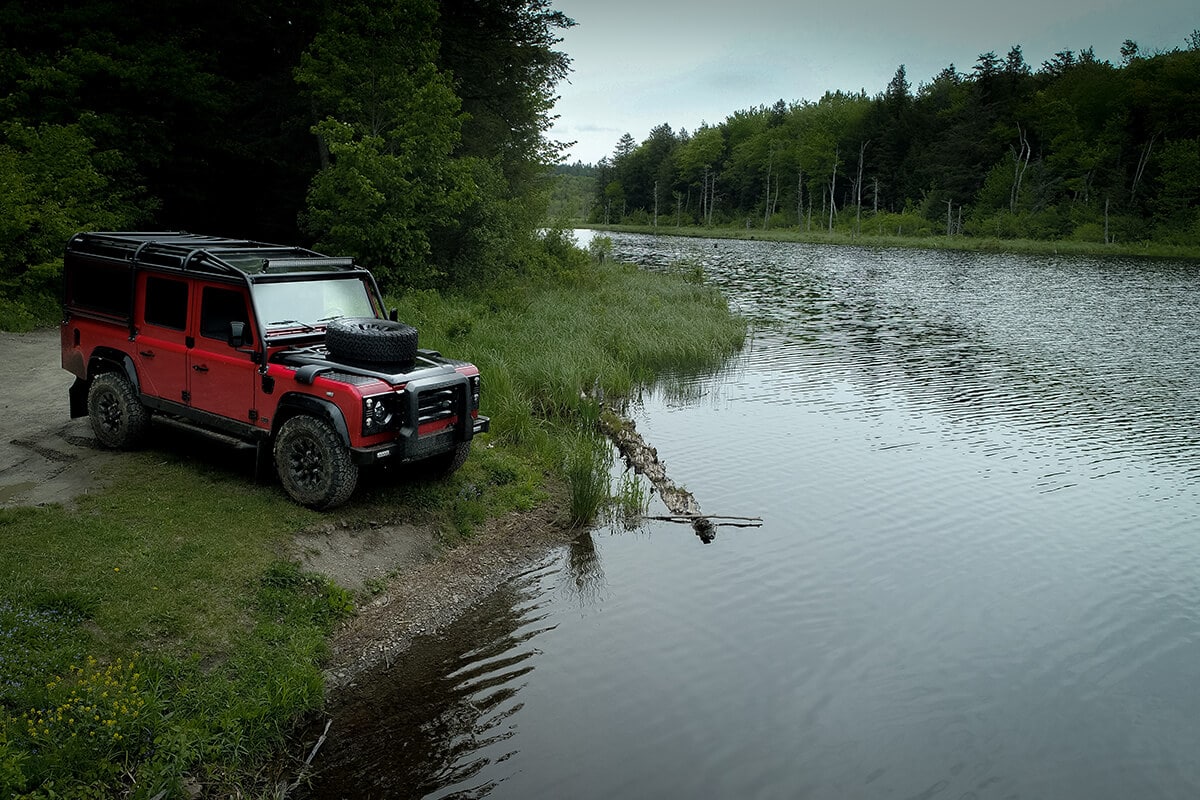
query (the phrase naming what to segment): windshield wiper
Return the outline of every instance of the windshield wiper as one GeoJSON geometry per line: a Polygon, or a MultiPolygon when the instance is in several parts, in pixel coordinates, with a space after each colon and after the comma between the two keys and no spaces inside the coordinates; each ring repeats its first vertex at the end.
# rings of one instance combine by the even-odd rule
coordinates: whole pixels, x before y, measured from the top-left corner
{"type": "Polygon", "coordinates": [[[287,319],[268,323],[268,327],[282,326],[285,325],[293,325],[301,327],[305,332],[316,330],[313,326],[295,319],[287,319]]]}
{"type": "Polygon", "coordinates": [[[342,314],[334,314],[334,315],[321,318],[317,320],[318,323],[322,323],[331,321],[342,318],[346,315],[342,314]]]}

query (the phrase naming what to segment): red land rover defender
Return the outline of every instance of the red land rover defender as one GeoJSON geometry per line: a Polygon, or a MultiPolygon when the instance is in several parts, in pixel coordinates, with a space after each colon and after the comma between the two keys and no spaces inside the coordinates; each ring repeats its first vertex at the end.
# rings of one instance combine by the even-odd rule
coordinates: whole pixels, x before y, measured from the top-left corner
{"type": "Polygon", "coordinates": [[[386,317],[382,296],[372,275],[349,258],[333,258],[302,248],[176,232],[95,232],[78,234],[67,244],[64,265],[64,320],[61,327],[62,366],[77,377],[70,389],[71,417],[88,415],[97,440],[106,448],[134,448],[145,438],[154,414],[256,444],[260,469],[271,457],[285,492],[297,502],[320,510],[344,503],[356,487],[360,466],[419,461],[435,473],[450,474],[466,460],[473,435],[488,430],[489,419],[479,415],[480,379],[477,367],[418,347],[416,329],[386,317]]]}

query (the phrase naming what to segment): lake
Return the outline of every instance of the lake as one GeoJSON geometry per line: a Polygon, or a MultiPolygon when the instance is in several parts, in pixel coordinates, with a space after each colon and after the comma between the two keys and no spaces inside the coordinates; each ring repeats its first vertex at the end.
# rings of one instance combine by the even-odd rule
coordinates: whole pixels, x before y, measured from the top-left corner
{"type": "Polygon", "coordinates": [[[638,429],[706,513],[763,518],[761,528],[720,528],[707,545],[687,526],[664,522],[602,525],[504,586],[440,636],[427,638],[340,714],[319,757],[311,797],[546,798],[1194,798],[1200,794],[1200,265],[1192,262],[959,253],[616,234],[613,256],[653,269],[698,266],[752,324],[745,351],[716,375],[670,379],[630,404],[638,429]]]}

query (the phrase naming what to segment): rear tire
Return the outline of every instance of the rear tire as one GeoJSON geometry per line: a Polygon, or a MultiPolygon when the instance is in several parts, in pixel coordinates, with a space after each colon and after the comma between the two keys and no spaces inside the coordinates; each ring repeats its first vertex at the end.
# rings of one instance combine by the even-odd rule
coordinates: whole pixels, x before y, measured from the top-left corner
{"type": "Polygon", "coordinates": [[[117,372],[105,372],[97,375],[92,379],[87,398],[88,413],[93,431],[98,442],[106,448],[127,450],[136,448],[144,441],[149,428],[150,412],[139,400],[136,390],[125,376],[117,372]]]}
{"type": "Polygon", "coordinates": [[[274,457],[277,472],[286,493],[299,504],[319,510],[329,509],[344,503],[354,491],[358,478],[358,468],[352,461],[348,450],[331,426],[323,420],[308,415],[299,415],[284,421],[275,440],[274,457]]]}

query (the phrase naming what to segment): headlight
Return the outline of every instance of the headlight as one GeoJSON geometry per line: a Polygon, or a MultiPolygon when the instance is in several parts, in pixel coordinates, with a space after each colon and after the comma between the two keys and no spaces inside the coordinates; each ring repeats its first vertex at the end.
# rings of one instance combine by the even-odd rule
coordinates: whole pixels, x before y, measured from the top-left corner
{"type": "Polygon", "coordinates": [[[394,418],[395,408],[395,397],[391,393],[364,398],[363,403],[362,428],[363,435],[369,435],[384,432],[390,429],[394,418]]]}
{"type": "Polygon", "coordinates": [[[471,392],[471,411],[477,411],[480,405],[481,383],[480,376],[476,375],[470,378],[471,392]]]}

